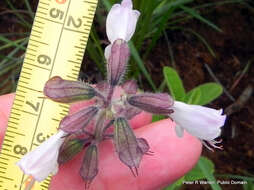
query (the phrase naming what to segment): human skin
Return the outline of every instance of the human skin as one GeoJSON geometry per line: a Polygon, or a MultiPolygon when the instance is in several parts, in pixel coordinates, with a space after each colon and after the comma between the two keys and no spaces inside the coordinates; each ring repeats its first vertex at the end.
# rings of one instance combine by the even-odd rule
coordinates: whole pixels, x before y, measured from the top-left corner
{"type": "MultiPolygon", "coordinates": [[[[99,146],[99,172],[91,184],[89,190],[95,190],[156,190],[161,189],[172,183],[193,168],[198,160],[202,150],[202,146],[199,140],[185,132],[182,138],[177,137],[174,130],[174,123],[169,119],[162,120],[151,124],[151,115],[146,113],[142,113],[132,119],[131,124],[135,129],[134,131],[137,137],[145,138],[148,142],[153,155],[144,155],[138,170],[138,176],[134,177],[128,167],[119,160],[111,140],[102,142],[99,146]]],[[[84,150],[72,160],[65,164],[60,166],[59,171],[52,179],[49,190],[84,190],[85,183],[79,175],[79,171],[84,153],[84,150]]],[[[15,95],[13,94],[9,94],[0,97],[0,145],[2,144],[11,108],[15,95]]],[[[79,104],[72,105],[70,112],[74,112],[88,104],[87,102],[79,104]]]]}

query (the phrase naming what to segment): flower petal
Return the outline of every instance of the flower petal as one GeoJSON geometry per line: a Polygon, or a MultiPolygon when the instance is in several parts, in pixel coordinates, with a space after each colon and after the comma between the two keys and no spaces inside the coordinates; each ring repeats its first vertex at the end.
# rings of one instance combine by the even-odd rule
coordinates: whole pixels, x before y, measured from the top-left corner
{"type": "Polygon", "coordinates": [[[183,137],[183,134],[184,130],[181,126],[177,125],[175,127],[175,131],[178,137],[183,137]]]}
{"type": "Polygon", "coordinates": [[[56,173],[58,169],[58,165],[57,161],[59,152],[59,149],[62,144],[64,140],[63,136],[66,134],[62,131],[59,131],[58,133],[52,136],[38,147],[32,151],[26,154],[21,160],[17,162],[17,165],[22,169],[25,174],[33,176],[36,180],[37,181],[41,181],[48,177],[48,175],[52,173],[54,174],[56,173]]]}
{"type": "Polygon", "coordinates": [[[137,21],[140,14],[137,10],[132,10],[132,2],[129,0],[124,0],[121,5],[119,4],[115,4],[111,9],[107,17],[106,24],[106,32],[109,40],[112,44],[116,39],[122,39],[126,41],[130,40],[135,31],[137,21]]]}
{"type": "Polygon", "coordinates": [[[192,135],[204,140],[212,140],[220,135],[221,130],[220,128],[224,125],[226,117],[226,115],[221,115],[221,110],[217,110],[197,105],[189,105],[182,102],[175,101],[173,108],[174,112],[169,116],[175,121],[177,125],[181,126],[183,128],[192,135]]]}
{"type": "Polygon", "coordinates": [[[132,9],[133,6],[132,1],[133,0],[124,0],[121,2],[121,6],[132,9]]]}
{"type": "Polygon", "coordinates": [[[111,50],[112,44],[110,44],[107,46],[106,47],[104,51],[104,55],[107,61],[109,59],[111,52],[111,50]]]}

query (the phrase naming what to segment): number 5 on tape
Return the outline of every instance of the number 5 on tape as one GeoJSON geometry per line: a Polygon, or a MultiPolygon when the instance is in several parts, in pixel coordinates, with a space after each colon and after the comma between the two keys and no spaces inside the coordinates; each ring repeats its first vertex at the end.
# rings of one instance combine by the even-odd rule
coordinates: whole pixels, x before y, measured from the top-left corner
{"type": "MultiPolygon", "coordinates": [[[[47,99],[41,99],[43,87],[46,81],[53,76],[60,76],[63,78],[71,80],[77,80],[84,53],[97,4],[97,0],[40,0],[38,6],[24,61],[17,88],[16,95],[9,119],[8,126],[2,147],[0,158],[0,190],[25,190],[28,183],[27,178],[15,164],[24,155],[38,146],[57,131],[57,128],[60,121],[69,111],[69,106],[56,103],[47,99]]],[[[36,183],[32,190],[47,190],[51,179],[47,178],[46,180],[40,183],[36,183]]]]}

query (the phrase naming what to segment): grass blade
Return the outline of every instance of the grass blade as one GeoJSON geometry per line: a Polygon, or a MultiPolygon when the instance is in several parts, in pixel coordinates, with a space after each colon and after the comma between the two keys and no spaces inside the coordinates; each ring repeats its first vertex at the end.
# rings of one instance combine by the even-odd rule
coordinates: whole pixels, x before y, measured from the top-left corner
{"type": "Polygon", "coordinates": [[[23,15],[21,15],[9,0],[5,0],[10,7],[14,12],[14,13],[20,20],[22,25],[27,27],[30,28],[31,28],[32,25],[26,21],[23,17],[23,15]]]}
{"type": "Polygon", "coordinates": [[[26,4],[27,9],[29,12],[31,18],[33,19],[34,17],[34,12],[33,12],[29,2],[28,0],[24,0],[25,2],[25,6],[26,4]]]}
{"type": "MultiPolygon", "coordinates": [[[[21,50],[19,49],[21,48],[17,47],[15,49],[10,52],[7,56],[10,57],[14,56],[14,55],[21,50]]],[[[9,61],[6,59],[5,59],[1,61],[0,64],[0,71],[4,69],[5,65],[4,64],[9,61]]],[[[28,43],[28,38],[26,38],[21,44],[21,46],[23,46],[28,43]]]]}
{"type": "Polygon", "coordinates": [[[182,9],[187,13],[191,15],[195,18],[199,20],[204,23],[205,23],[214,29],[219,32],[222,32],[222,30],[217,26],[210,21],[203,17],[197,12],[193,9],[183,6],[180,6],[181,10],[182,9]]]}
{"type": "MultiPolygon", "coordinates": [[[[17,43],[15,42],[17,41],[12,41],[8,39],[3,36],[0,36],[0,41],[2,41],[8,44],[5,45],[7,45],[17,47],[22,50],[26,50],[26,48],[24,46],[20,45],[17,43]]],[[[25,39],[24,37],[23,41],[25,39]]]]}
{"type": "Polygon", "coordinates": [[[144,59],[146,59],[146,58],[149,54],[150,52],[156,44],[157,41],[163,32],[163,31],[166,26],[168,20],[171,14],[174,10],[174,8],[170,9],[167,13],[167,14],[164,15],[161,21],[158,26],[158,28],[155,34],[153,34],[152,42],[149,45],[144,55],[144,59]]]}
{"type": "Polygon", "coordinates": [[[139,55],[138,51],[137,50],[132,42],[129,42],[129,45],[131,53],[139,68],[144,75],[147,80],[154,91],[156,91],[156,87],[150,75],[146,69],[142,60],[139,55]]]}
{"type": "MultiPolygon", "coordinates": [[[[0,46],[0,51],[11,47],[14,45],[12,43],[8,43],[2,46],[0,46]]],[[[22,38],[24,39],[15,40],[17,41],[12,41],[13,43],[17,44],[24,41],[26,38],[22,38]]]]}

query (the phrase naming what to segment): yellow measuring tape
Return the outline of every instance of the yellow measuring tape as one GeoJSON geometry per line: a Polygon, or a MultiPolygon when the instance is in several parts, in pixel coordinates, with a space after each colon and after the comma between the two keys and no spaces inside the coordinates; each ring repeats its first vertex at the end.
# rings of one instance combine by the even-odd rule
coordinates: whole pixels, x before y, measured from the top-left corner
{"type": "MultiPolygon", "coordinates": [[[[6,133],[2,147],[0,158],[0,190],[25,190],[27,184],[26,181],[27,176],[22,173],[20,169],[16,166],[16,162],[25,154],[35,148],[44,141],[56,132],[60,121],[64,116],[68,114],[69,105],[59,104],[49,100],[40,98],[42,95],[42,91],[45,83],[48,79],[54,76],[60,76],[65,79],[73,80],[77,80],[85,48],[88,38],[97,4],[97,0],[40,0],[37,10],[20,77],[13,106],[11,112],[6,133]]],[[[40,183],[36,183],[32,190],[47,190],[51,179],[47,178],[46,180],[40,183]]]]}

